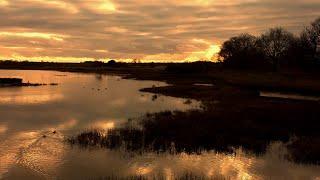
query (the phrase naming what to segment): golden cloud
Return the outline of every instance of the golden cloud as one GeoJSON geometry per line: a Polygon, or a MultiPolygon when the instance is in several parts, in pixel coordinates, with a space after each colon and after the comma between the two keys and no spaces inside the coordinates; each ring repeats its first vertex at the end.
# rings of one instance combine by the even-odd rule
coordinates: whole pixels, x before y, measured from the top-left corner
{"type": "Polygon", "coordinates": [[[0,6],[8,6],[9,4],[10,3],[6,0],[0,0],[0,6]]]}
{"type": "Polygon", "coordinates": [[[117,10],[116,7],[116,6],[112,1],[108,0],[93,0],[89,1],[82,1],[82,7],[85,8],[86,8],[96,13],[102,14],[106,14],[114,12],[117,10]]]}
{"type": "Polygon", "coordinates": [[[3,18],[0,22],[0,53],[3,59],[10,59],[40,61],[68,61],[79,62],[89,60],[104,60],[115,59],[127,62],[133,59],[140,59],[144,62],[151,61],[179,61],[216,60],[221,42],[233,36],[243,33],[259,34],[268,28],[280,25],[295,33],[299,33],[303,27],[307,25],[319,15],[315,12],[320,11],[320,2],[316,0],[302,0],[288,1],[271,0],[267,2],[260,0],[139,0],[134,1],[126,0],[117,1],[113,0],[6,0],[0,0],[0,14],[3,18]]]}
{"type": "Polygon", "coordinates": [[[74,5],[70,3],[64,1],[58,0],[32,0],[32,1],[42,4],[47,5],[49,7],[56,8],[60,9],[65,10],[70,13],[75,14],[79,12],[78,8],[74,5]]]}
{"type": "Polygon", "coordinates": [[[64,37],[65,38],[69,36],[64,35],[48,33],[30,32],[0,32],[0,36],[14,37],[31,38],[37,38],[51,40],[60,41],[64,41],[64,37]]]}

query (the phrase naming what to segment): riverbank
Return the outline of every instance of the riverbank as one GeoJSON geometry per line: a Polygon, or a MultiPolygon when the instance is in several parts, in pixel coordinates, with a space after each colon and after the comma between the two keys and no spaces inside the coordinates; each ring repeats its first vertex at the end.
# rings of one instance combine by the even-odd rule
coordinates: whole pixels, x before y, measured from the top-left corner
{"type": "Polygon", "coordinates": [[[258,90],[279,91],[300,93],[307,94],[320,95],[320,83],[318,83],[320,76],[320,72],[311,72],[294,69],[289,69],[276,72],[231,69],[225,68],[220,64],[204,62],[186,63],[177,64],[165,63],[121,63],[111,64],[98,62],[76,63],[61,63],[39,62],[26,62],[4,61],[0,61],[0,69],[31,70],[50,70],[70,72],[93,73],[122,75],[122,77],[140,80],[155,80],[164,81],[171,85],[184,84],[189,85],[198,83],[222,85],[229,85],[244,88],[258,90]]]}

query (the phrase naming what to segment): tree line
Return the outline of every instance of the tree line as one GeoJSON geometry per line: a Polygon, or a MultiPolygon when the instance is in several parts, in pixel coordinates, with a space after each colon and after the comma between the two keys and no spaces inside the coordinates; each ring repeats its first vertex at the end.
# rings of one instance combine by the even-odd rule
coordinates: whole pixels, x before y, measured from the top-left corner
{"type": "Polygon", "coordinates": [[[246,68],[265,69],[272,69],[276,71],[282,68],[301,68],[305,69],[320,68],[320,59],[319,54],[317,51],[317,46],[319,42],[320,34],[320,17],[319,17],[303,30],[299,35],[295,35],[281,27],[272,28],[259,36],[255,36],[245,33],[231,38],[223,43],[219,56],[224,65],[230,67],[248,69],[246,68]]]}

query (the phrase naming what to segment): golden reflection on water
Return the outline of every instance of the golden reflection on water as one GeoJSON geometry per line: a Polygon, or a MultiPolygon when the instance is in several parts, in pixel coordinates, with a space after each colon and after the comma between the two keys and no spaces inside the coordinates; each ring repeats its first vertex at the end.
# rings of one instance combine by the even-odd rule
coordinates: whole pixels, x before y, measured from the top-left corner
{"type": "Polygon", "coordinates": [[[7,96],[1,96],[0,99],[0,104],[10,104],[19,105],[36,104],[42,104],[47,103],[53,101],[61,100],[63,97],[63,95],[61,94],[45,94],[41,95],[25,95],[7,96]]]}
{"type": "Polygon", "coordinates": [[[115,127],[115,122],[113,121],[97,121],[90,125],[92,127],[90,128],[97,129],[101,129],[105,130],[112,129],[115,127]]]}
{"type": "Polygon", "coordinates": [[[54,177],[57,173],[58,167],[60,167],[63,162],[63,159],[65,154],[65,150],[64,145],[59,136],[57,136],[53,134],[49,135],[45,135],[47,136],[44,138],[42,137],[30,146],[28,148],[24,149],[22,156],[18,158],[18,165],[38,173],[39,174],[44,177],[54,177]]]}
{"type": "MultiPolygon", "coordinates": [[[[276,152],[280,149],[274,148],[270,148],[266,155],[256,156],[246,152],[240,149],[236,150],[235,154],[228,154],[212,152],[206,152],[200,155],[183,153],[174,155],[170,154],[152,154],[152,153],[134,157],[127,162],[130,164],[131,174],[129,170],[129,175],[139,175],[152,178],[159,176],[159,175],[165,179],[174,179],[186,175],[185,173],[191,173],[191,176],[204,178],[237,179],[281,179],[314,179],[319,178],[320,172],[318,166],[308,165],[299,165],[281,158],[281,152],[276,152]]],[[[275,146],[279,146],[276,143],[275,146]]]]}
{"type": "Polygon", "coordinates": [[[143,176],[148,174],[152,172],[153,168],[152,170],[152,167],[148,167],[142,166],[140,167],[133,167],[133,169],[137,169],[135,171],[136,173],[135,174],[139,176],[143,176]]]}
{"type": "MultiPolygon", "coordinates": [[[[47,81],[57,82],[57,79],[62,81],[62,85],[52,88],[35,88],[1,89],[0,104],[3,110],[2,114],[3,121],[0,125],[0,177],[11,177],[18,174],[22,174],[24,168],[45,178],[80,179],[103,177],[118,173],[121,176],[131,176],[138,175],[156,177],[160,175],[167,179],[172,179],[188,171],[200,177],[224,177],[228,179],[315,179],[320,177],[320,166],[301,165],[290,162],[278,157],[283,155],[279,148],[272,148],[264,155],[256,156],[238,149],[234,154],[228,154],[212,152],[206,152],[200,155],[183,153],[179,154],[162,153],[164,154],[151,153],[135,154],[131,152],[115,151],[103,149],[87,151],[76,147],[71,148],[63,142],[63,137],[74,130],[83,130],[87,128],[112,129],[125,122],[127,118],[136,117],[146,112],[156,112],[171,109],[187,109],[191,107],[185,104],[184,99],[171,98],[160,96],[152,102],[152,94],[137,92],[141,87],[151,87],[154,82],[149,82],[149,85],[129,80],[119,81],[113,78],[97,82],[87,75],[80,76],[76,75],[60,76],[55,76],[56,72],[23,72],[30,82],[37,82],[48,83],[47,81]],[[33,121],[24,117],[24,113],[38,115],[39,120],[33,121]],[[7,104],[26,105],[19,107],[22,116],[7,104]],[[53,102],[62,100],[61,109],[53,102]],[[39,111],[40,107],[48,108],[51,112],[39,111]],[[97,91],[97,88],[108,87],[103,91],[97,91]],[[27,105],[42,104],[35,108],[27,105]],[[22,129],[23,132],[13,132],[22,129]],[[10,110],[10,116],[6,116],[10,110]]],[[[1,74],[10,74],[8,70],[1,74]]],[[[197,102],[192,102],[192,106],[196,106],[197,102]]]]}
{"type": "Polygon", "coordinates": [[[174,175],[171,168],[164,168],[164,177],[168,180],[174,179],[174,175]]]}
{"type": "MultiPolygon", "coordinates": [[[[218,172],[220,168],[221,175],[224,176],[228,175],[235,174],[235,177],[233,178],[240,179],[253,179],[252,175],[250,175],[249,170],[249,169],[252,164],[252,158],[244,157],[242,155],[240,156],[229,156],[221,157],[221,162],[222,162],[219,169],[218,168],[218,172]]],[[[255,180],[257,178],[256,176],[255,180]]]]}
{"type": "Polygon", "coordinates": [[[126,119],[118,118],[111,118],[109,119],[99,119],[95,120],[92,122],[88,123],[86,127],[87,129],[91,129],[106,130],[106,131],[112,129],[117,128],[115,127],[120,127],[128,121],[126,119]]]}
{"type": "Polygon", "coordinates": [[[51,132],[23,132],[13,136],[9,138],[5,141],[1,142],[0,161],[0,176],[13,175],[13,177],[18,174],[10,174],[10,171],[17,172],[15,171],[21,172],[25,169],[42,177],[48,179],[46,178],[54,177],[58,168],[63,163],[63,159],[65,154],[64,142],[63,144],[62,136],[58,134],[54,134],[51,132]]]}
{"type": "Polygon", "coordinates": [[[58,125],[57,128],[59,130],[66,130],[76,126],[78,124],[78,120],[73,118],[71,119],[70,119],[58,125]]]}
{"type": "Polygon", "coordinates": [[[0,135],[6,132],[8,129],[7,125],[3,124],[0,124],[0,135]]]}
{"type": "Polygon", "coordinates": [[[19,133],[15,135],[8,138],[0,143],[0,150],[1,148],[0,155],[0,176],[9,170],[9,169],[16,161],[16,157],[20,151],[20,149],[26,148],[27,147],[35,141],[35,139],[38,135],[38,133],[32,132],[29,132],[25,133],[19,133]]]}
{"type": "Polygon", "coordinates": [[[111,101],[110,102],[111,105],[117,107],[122,107],[126,105],[127,104],[127,100],[124,98],[121,98],[111,101]]]}
{"type": "MultiPolygon", "coordinates": [[[[301,179],[305,178],[310,179],[314,179],[319,178],[320,172],[317,166],[300,165],[287,161],[275,156],[279,152],[269,152],[265,155],[259,156],[255,156],[247,153],[240,149],[236,150],[235,154],[228,154],[212,152],[206,152],[200,155],[183,153],[179,154],[175,154],[163,153],[165,154],[150,153],[131,155],[125,155],[129,152],[101,150],[92,150],[88,151],[75,148],[69,148],[64,144],[60,134],[46,133],[46,138],[42,137],[43,133],[33,132],[28,133],[22,133],[10,140],[16,139],[17,140],[7,142],[5,146],[1,145],[1,148],[7,147],[6,152],[10,152],[0,154],[1,161],[0,176],[9,171],[13,166],[17,169],[13,174],[25,169],[37,174],[42,177],[47,178],[61,177],[67,179],[78,177],[86,177],[90,178],[111,176],[111,172],[106,170],[111,167],[116,170],[114,175],[119,175],[119,177],[134,176],[154,177],[161,176],[165,179],[173,179],[186,175],[183,173],[192,173],[193,176],[208,178],[247,179],[286,178],[301,179]],[[59,175],[62,171],[64,174],[59,175]],[[94,171],[90,168],[94,167],[94,171]]],[[[275,151],[280,150],[272,147],[270,151],[275,151]]]]}

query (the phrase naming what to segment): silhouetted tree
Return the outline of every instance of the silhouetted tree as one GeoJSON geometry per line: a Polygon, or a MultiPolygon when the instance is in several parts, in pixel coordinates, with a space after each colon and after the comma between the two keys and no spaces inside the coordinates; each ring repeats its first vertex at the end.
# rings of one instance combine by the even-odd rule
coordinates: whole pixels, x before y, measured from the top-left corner
{"type": "Polygon", "coordinates": [[[272,63],[274,70],[278,70],[280,65],[280,61],[285,57],[287,56],[290,49],[294,41],[294,37],[293,34],[287,31],[280,27],[276,28],[273,28],[269,30],[265,33],[259,38],[258,43],[259,47],[264,54],[267,60],[268,60],[272,63]]]}
{"type": "Polygon", "coordinates": [[[284,56],[281,61],[283,66],[285,64],[289,67],[297,67],[302,68],[300,67],[304,66],[304,61],[303,63],[304,55],[303,50],[304,46],[301,42],[301,41],[300,37],[294,37],[289,48],[287,52],[284,56]]]}
{"type": "Polygon", "coordinates": [[[319,63],[320,60],[316,56],[317,42],[320,35],[320,18],[319,18],[312,22],[310,26],[305,28],[305,30],[301,33],[300,38],[300,49],[302,55],[303,53],[303,59],[304,63],[311,66],[319,63]]]}
{"type": "Polygon", "coordinates": [[[264,69],[272,67],[275,71],[279,69],[280,66],[285,67],[295,67],[312,69],[320,67],[320,46],[317,51],[317,45],[320,44],[320,17],[311,23],[311,25],[305,28],[298,38],[291,33],[280,27],[270,29],[259,37],[257,38],[249,34],[243,34],[233,37],[226,41],[224,43],[219,54],[220,60],[225,65],[240,68],[262,68],[264,69]]]}
{"type": "Polygon", "coordinates": [[[97,61],[86,61],[82,63],[86,65],[88,66],[97,67],[102,67],[104,64],[104,62],[96,60],[97,61]]]}
{"type": "Polygon", "coordinates": [[[115,65],[116,63],[116,61],[114,60],[109,60],[107,64],[110,65],[115,65]]]}
{"type": "Polygon", "coordinates": [[[197,62],[187,63],[169,63],[165,69],[166,72],[173,73],[182,74],[199,73],[206,73],[213,65],[214,64],[210,62],[198,61],[197,62]]]}
{"type": "Polygon", "coordinates": [[[260,53],[256,43],[257,42],[257,38],[256,37],[249,34],[241,34],[241,35],[234,37],[231,38],[223,44],[221,50],[219,54],[219,56],[223,58],[223,60],[224,64],[230,66],[234,67],[243,68],[255,66],[262,63],[260,56],[260,53]]]}

